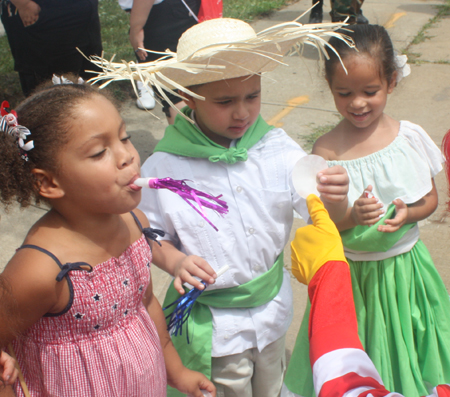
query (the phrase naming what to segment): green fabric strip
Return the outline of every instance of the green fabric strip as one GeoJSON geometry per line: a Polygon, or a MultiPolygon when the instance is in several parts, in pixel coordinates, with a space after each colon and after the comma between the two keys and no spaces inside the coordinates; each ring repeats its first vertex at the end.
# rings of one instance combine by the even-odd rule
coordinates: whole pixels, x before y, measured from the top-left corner
{"type": "MultiPolygon", "coordinates": [[[[164,136],[156,146],[154,151],[166,152],[187,157],[200,158],[207,158],[212,162],[217,162],[222,161],[228,164],[233,164],[239,161],[246,161],[248,157],[247,150],[253,146],[269,131],[273,128],[264,121],[260,115],[255,122],[236,143],[236,147],[226,148],[214,142],[205,135],[193,124],[180,115],[176,115],[175,124],[167,126],[164,136]]],[[[192,110],[187,106],[182,109],[183,114],[190,118],[192,110]]]]}
{"type": "MultiPolygon", "coordinates": [[[[184,365],[188,368],[202,373],[211,378],[212,325],[212,316],[209,306],[220,308],[252,308],[260,306],[269,302],[279,293],[283,280],[284,255],[282,251],[271,269],[254,279],[244,284],[234,287],[216,290],[207,290],[201,294],[194,304],[189,319],[183,328],[184,334],[172,338],[173,343],[181,358],[184,365]],[[190,344],[187,343],[186,331],[189,332],[190,344]]],[[[173,281],[167,292],[163,305],[164,308],[181,296],[173,286],[173,281]]],[[[168,397],[176,397],[185,395],[168,386],[168,397]]],[[[166,316],[174,310],[170,308],[165,312],[166,316]]]]}
{"type": "Polygon", "coordinates": [[[344,247],[354,250],[370,252],[386,252],[396,244],[405,234],[409,230],[416,225],[416,223],[406,224],[397,231],[392,233],[384,233],[377,230],[378,225],[385,225],[384,221],[395,217],[395,205],[391,204],[388,208],[385,215],[374,225],[370,226],[365,226],[359,225],[351,229],[341,232],[341,235],[344,247]]]}

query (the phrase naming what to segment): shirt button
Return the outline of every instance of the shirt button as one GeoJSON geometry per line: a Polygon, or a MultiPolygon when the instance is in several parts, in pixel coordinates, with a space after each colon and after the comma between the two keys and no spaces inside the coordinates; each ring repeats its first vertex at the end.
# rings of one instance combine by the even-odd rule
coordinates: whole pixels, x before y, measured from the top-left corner
{"type": "Polygon", "coordinates": [[[261,270],[261,266],[257,265],[253,267],[253,270],[256,271],[256,272],[261,270]]]}
{"type": "Polygon", "coordinates": [[[229,339],[229,335],[227,334],[225,334],[224,337],[225,340],[228,340],[229,339]]]}
{"type": "Polygon", "coordinates": [[[205,226],[205,222],[203,220],[199,222],[198,225],[201,229],[202,228],[205,226]]]}
{"type": "Polygon", "coordinates": [[[254,228],[250,228],[248,231],[250,235],[253,235],[255,233],[255,229],[254,228]]]}
{"type": "Polygon", "coordinates": [[[236,191],[239,193],[243,191],[241,190],[243,190],[241,186],[238,186],[236,189],[236,191]]]}

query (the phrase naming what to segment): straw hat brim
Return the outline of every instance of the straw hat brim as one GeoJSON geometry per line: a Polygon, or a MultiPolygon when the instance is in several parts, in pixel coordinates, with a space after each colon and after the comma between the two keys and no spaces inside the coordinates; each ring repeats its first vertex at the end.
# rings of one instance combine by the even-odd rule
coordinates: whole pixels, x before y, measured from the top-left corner
{"type": "Polygon", "coordinates": [[[202,22],[187,30],[180,39],[177,53],[169,52],[161,53],[162,57],[155,61],[146,63],[124,62],[120,63],[106,60],[100,57],[90,57],[91,61],[104,71],[88,81],[93,83],[102,82],[101,88],[115,80],[131,80],[135,88],[134,80],[140,80],[145,84],[151,84],[167,100],[163,89],[178,95],[174,89],[198,97],[187,87],[216,81],[269,72],[283,63],[283,57],[289,50],[295,48],[300,54],[304,45],[311,45],[317,48],[321,57],[327,56],[326,49],[329,37],[338,37],[352,46],[351,39],[335,31],[346,24],[344,23],[326,23],[310,25],[303,25],[295,21],[276,25],[257,34],[249,25],[242,21],[224,18],[202,22]],[[186,49],[191,44],[195,49],[186,49]],[[236,31],[242,27],[242,32],[236,31]]]}

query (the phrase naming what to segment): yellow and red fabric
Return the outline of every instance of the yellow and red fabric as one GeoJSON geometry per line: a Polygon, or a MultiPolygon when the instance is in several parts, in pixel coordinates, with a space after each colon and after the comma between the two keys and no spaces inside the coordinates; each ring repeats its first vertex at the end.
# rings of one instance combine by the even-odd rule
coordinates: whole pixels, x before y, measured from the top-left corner
{"type": "MultiPolygon", "coordinates": [[[[384,386],[379,374],[369,356],[365,353],[358,335],[358,329],[353,297],[349,267],[343,255],[342,243],[338,232],[318,197],[312,195],[306,200],[313,224],[297,230],[296,237],[292,244],[292,262],[293,272],[300,281],[308,285],[308,293],[311,304],[309,323],[310,358],[314,380],[315,394],[319,397],[351,396],[366,397],[402,397],[397,393],[390,393],[384,386]]],[[[438,385],[428,397],[450,397],[450,385],[438,385]]]]}

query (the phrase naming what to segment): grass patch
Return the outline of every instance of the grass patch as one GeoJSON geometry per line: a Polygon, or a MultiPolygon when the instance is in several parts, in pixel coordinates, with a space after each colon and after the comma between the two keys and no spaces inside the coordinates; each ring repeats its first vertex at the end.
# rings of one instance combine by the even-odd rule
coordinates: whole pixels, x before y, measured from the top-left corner
{"type": "Polygon", "coordinates": [[[439,5],[437,6],[438,12],[438,16],[442,17],[449,16],[450,16],[450,0],[446,0],[446,1],[443,5],[439,5]]]}
{"type": "Polygon", "coordinates": [[[412,46],[423,42],[428,39],[433,37],[427,35],[427,31],[434,25],[442,19],[442,18],[450,15],[450,0],[446,0],[444,4],[435,7],[438,12],[434,17],[430,18],[428,22],[424,25],[410,43],[401,53],[408,55],[408,63],[419,63],[423,62],[419,59],[422,54],[415,53],[410,50],[412,46]]]}
{"type": "Polygon", "coordinates": [[[421,43],[428,39],[432,38],[432,36],[427,36],[426,34],[428,29],[430,28],[438,21],[439,17],[439,12],[437,15],[433,17],[424,25],[413,39],[409,45],[413,45],[421,43]]]}
{"type": "Polygon", "coordinates": [[[0,38],[0,73],[1,77],[0,82],[0,103],[4,100],[8,101],[12,107],[15,107],[24,97],[22,93],[18,75],[14,70],[14,64],[7,38],[8,37],[4,36],[0,38]]]}
{"type": "Polygon", "coordinates": [[[409,47],[402,51],[402,54],[407,55],[409,65],[410,64],[418,64],[423,62],[420,60],[421,54],[422,53],[412,52],[409,47]]]}
{"type": "MultiPolygon", "coordinates": [[[[133,49],[129,41],[129,20],[130,14],[122,10],[119,5],[117,0],[99,0],[99,14],[101,26],[102,43],[105,58],[109,59],[114,56],[114,60],[117,62],[124,60],[128,62],[136,60],[133,49]]],[[[128,81],[119,81],[108,85],[108,89],[119,102],[124,102],[130,99],[135,99],[136,97],[131,85],[128,81]]]]}
{"type": "Polygon", "coordinates": [[[115,61],[125,60],[128,61],[135,60],[134,52],[129,41],[129,14],[121,9],[117,0],[99,0],[99,13],[101,25],[102,42],[105,58],[109,59],[115,54],[115,61]]]}
{"type": "Polygon", "coordinates": [[[240,19],[247,21],[251,21],[258,17],[266,16],[275,10],[279,9],[284,6],[299,0],[223,0],[223,4],[224,8],[223,13],[225,17],[240,19]]]}
{"type": "Polygon", "coordinates": [[[432,25],[433,23],[435,23],[430,21],[425,25],[424,26],[414,38],[411,43],[413,45],[415,45],[423,42],[427,39],[433,38],[431,37],[433,36],[428,36],[426,35],[427,31],[432,25]]]}
{"type": "Polygon", "coordinates": [[[332,130],[337,124],[328,124],[320,126],[317,126],[313,124],[312,124],[307,125],[311,128],[312,132],[308,135],[301,137],[302,141],[302,145],[301,146],[306,152],[310,153],[312,149],[314,144],[318,138],[332,130]]]}
{"type": "MultiPolygon", "coordinates": [[[[118,4],[117,0],[99,0],[99,13],[101,24],[101,30],[104,55],[106,58],[110,58],[116,53],[115,60],[119,61],[122,59],[130,61],[135,59],[133,50],[128,40],[129,20],[129,14],[123,11],[118,4]]],[[[12,107],[16,107],[19,102],[24,98],[21,89],[18,75],[14,70],[14,63],[6,36],[2,36],[0,40],[0,100],[8,100],[12,107]]],[[[135,96],[130,84],[126,82],[118,82],[108,86],[118,100],[123,101],[129,98],[134,98],[135,96]]]]}

